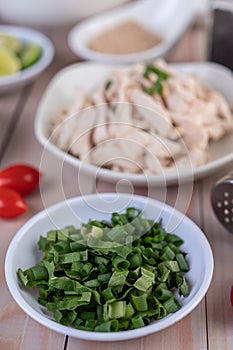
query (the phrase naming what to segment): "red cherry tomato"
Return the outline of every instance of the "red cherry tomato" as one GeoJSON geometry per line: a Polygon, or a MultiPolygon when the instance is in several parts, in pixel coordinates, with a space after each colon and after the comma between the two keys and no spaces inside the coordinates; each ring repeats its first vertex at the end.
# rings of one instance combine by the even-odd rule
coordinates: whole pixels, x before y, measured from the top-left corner
{"type": "Polygon", "coordinates": [[[28,210],[28,208],[21,195],[15,191],[14,190],[2,187],[1,189],[0,187],[0,217],[5,218],[13,218],[18,216],[24,213],[28,210]]]}
{"type": "Polygon", "coordinates": [[[0,187],[6,187],[16,191],[17,192],[23,195],[25,195],[31,192],[38,186],[40,177],[40,174],[38,170],[30,166],[21,164],[17,164],[19,165],[13,165],[6,168],[1,171],[0,172],[0,187]]]}
{"type": "Polygon", "coordinates": [[[233,305],[233,287],[232,285],[231,289],[230,298],[232,307],[233,305]]]}

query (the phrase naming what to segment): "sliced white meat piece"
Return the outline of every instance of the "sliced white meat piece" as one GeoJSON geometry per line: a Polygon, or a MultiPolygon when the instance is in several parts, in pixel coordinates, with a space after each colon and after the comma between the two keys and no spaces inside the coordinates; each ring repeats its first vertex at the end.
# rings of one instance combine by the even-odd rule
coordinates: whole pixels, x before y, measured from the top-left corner
{"type": "Polygon", "coordinates": [[[151,153],[153,155],[160,158],[161,159],[165,158],[166,159],[168,158],[175,159],[179,156],[183,154],[183,151],[181,145],[177,142],[175,142],[155,134],[150,134],[149,144],[147,147],[147,151],[151,153]]]}
{"type": "Polygon", "coordinates": [[[231,121],[226,121],[220,124],[224,125],[223,126],[225,133],[226,134],[232,133],[233,131],[233,120],[231,121]]]}
{"type": "Polygon", "coordinates": [[[183,172],[185,168],[185,172],[193,171],[193,169],[204,164],[208,161],[208,156],[206,151],[201,149],[195,148],[191,150],[190,149],[188,156],[184,156],[179,158],[173,162],[173,164],[169,166],[164,169],[165,172],[175,172],[179,174],[179,172],[183,172]]]}
{"type": "Polygon", "coordinates": [[[186,131],[182,139],[184,143],[185,146],[190,150],[191,150],[194,148],[198,148],[204,150],[206,150],[208,144],[209,138],[209,133],[207,133],[205,128],[195,128],[191,129],[190,127],[190,129],[186,131]]]}
{"type": "Polygon", "coordinates": [[[134,106],[138,111],[140,115],[144,118],[150,130],[168,138],[177,140],[178,136],[172,125],[170,117],[168,112],[156,101],[150,96],[146,94],[138,89],[133,89],[131,96],[131,100],[134,104],[134,106]]]}
{"type": "Polygon", "coordinates": [[[92,138],[93,140],[93,144],[97,144],[107,139],[108,139],[108,106],[105,100],[103,92],[103,88],[102,87],[93,92],[92,99],[92,100],[95,106],[96,114],[96,122],[95,127],[93,130],[93,134],[92,138]]]}
{"type": "Polygon", "coordinates": [[[90,156],[90,160],[92,164],[103,167],[111,167],[115,164],[121,164],[121,170],[127,172],[129,171],[138,172],[138,164],[137,166],[138,159],[140,159],[143,153],[143,147],[136,143],[129,140],[119,138],[117,139],[113,139],[103,142],[92,149],[90,156]],[[124,167],[122,166],[124,163],[124,167]]]}
{"type": "Polygon", "coordinates": [[[166,101],[166,105],[169,110],[174,111],[178,113],[187,113],[191,104],[195,101],[195,96],[192,91],[188,90],[190,89],[185,89],[183,85],[180,82],[173,78],[172,78],[167,81],[166,87],[163,92],[163,97],[164,97],[166,101]]]}
{"type": "Polygon", "coordinates": [[[96,110],[92,108],[88,108],[79,113],[79,115],[77,119],[77,123],[78,127],[76,127],[70,139],[70,152],[74,155],[82,159],[86,158],[88,154],[92,147],[92,142],[91,137],[93,130],[95,126],[96,112],[96,110]]]}
{"type": "Polygon", "coordinates": [[[75,89],[75,97],[72,104],[64,110],[65,109],[61,110],[60,114],[56,117],[55,122],[51,136],[51,140],[60,148],[64,150],[68,150],[70,146],[70,139],[73,133],[77,126],[76,115],[77,117],[78,113],[88,106],[90,105],[90,100],[88,96],[85,92],[80,86],[75,89]]]}
{"type": "Polygon", "coordinates": [[[159,158],[148,153],[146,153],[143,158],[145,166],[144,164],[143,172],[147,174],[158,174],[163,172],[163,166],[159,158]]]}
{"type": "Polygon", "coordinates": [[[143,170],[142,165],[141,167],[137,160],[137,163],[132,161],[131,159],[114,159],[108,164],[111,166],[112,170],[124,173],[141,173],[143,170]]]}
{"type": "Polygon", "coordinates": [[[115,119],[117,119],[117,121],[121,123],[132,124],[133,122],[132,113],[132,109],[133,107],[131,103],[123,102],[125,103],[120,102],[115,104],[111,107],[113,108],[112,111],[113,111],[115,115],[115,119]]]}
{"type": "Polygon", "coordinates": [[[63,150],[68,151],[69,151],[70,144],[70,140],[72,136],[74,131],[78,125],[77,124],[77,117],[78,116],[75,115],[68,117],[62,122],[58,125],[56,127],[53,131],[51,135],[51,141],[57,145],[57,146],[63,150]]]}
{"type": "Polygon", "coordinates": [[[90,99],[86,92],[85,92],[83,88],[79,87],[76,87],[75,92],[75,97],[72,104],[67,109],[67,115],[71,115],[91,105],[90,99]]]}
{"type": "Polygon", "coordinates": [[[204,129],[208,134],[208,140],[214,140],[214,141],[218,140],[225,134],[223,126],[215,123],[211,124],[205,125],[204,129]]]}
{"type": "Polygon", "coordinates": [[[213,123],[216,119],[217,111],[216,104],[211,101],[206,101],[198,100],[196,99],[189,110],[188,116],[193,120],[200,125],[203,125],[213,123]]]}
{"type": "Polygon", "coordinates": [[[172,76],[176,76],[180,74],[179,73],[169,65],[168,65],[164,59],[160,58],[156,59],[153,63],[153,65],[160,69],[161,70],[166,72],[170,75],[172,76]]]}
{"type": "Polygon", "coordinates": [[[217,106],[217,112],[218,116],[221,120],[225,120],[229,121],[233,123],[233,117],[232,112],[229,105],[223,97],[223,96],[216,92],[212,92],[211,97],[214,102],[215,100],[215,102],[217,106]]]}

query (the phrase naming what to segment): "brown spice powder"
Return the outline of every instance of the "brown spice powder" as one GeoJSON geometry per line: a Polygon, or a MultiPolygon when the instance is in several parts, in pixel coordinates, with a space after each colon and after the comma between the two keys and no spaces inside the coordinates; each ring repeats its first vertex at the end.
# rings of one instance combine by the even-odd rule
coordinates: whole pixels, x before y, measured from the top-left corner
{"type": "Polygon", "coordinates": [[[133,21],[128,21],[120,24],[106,31],[101,33],[90,41],[88,47],[92,50],[103,53],[110,54],[129,54],[138,52],[146,50],[151,48],[161,42],[161,38],[153,33],[152,33],[137,23],[133,21]]]}

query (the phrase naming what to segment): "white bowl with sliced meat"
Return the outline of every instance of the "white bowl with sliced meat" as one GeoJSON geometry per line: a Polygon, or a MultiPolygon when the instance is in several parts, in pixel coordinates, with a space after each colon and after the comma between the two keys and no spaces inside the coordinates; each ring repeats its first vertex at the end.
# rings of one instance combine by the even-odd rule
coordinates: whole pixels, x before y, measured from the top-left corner
{"type": "Polygon", "coordinates": [[[229,104],[232,97],[233,78],[231,72],[224,67],[211,63],[191,63],[167,65],[163,60],[157,60],[153,65],[139,64],[125,67],[107,66],[90,63],[75,64],[60,71],[50,83],[39,105],[35,122],[35,130],[37,138],[48,151],[79,168],[79,170],[94,178],[98,177],[110,182],[116,182],[125,178],[133,184],[158,186],[193,180],[207,175],[233,160],[232,143],[233,119],[229,104]]]}

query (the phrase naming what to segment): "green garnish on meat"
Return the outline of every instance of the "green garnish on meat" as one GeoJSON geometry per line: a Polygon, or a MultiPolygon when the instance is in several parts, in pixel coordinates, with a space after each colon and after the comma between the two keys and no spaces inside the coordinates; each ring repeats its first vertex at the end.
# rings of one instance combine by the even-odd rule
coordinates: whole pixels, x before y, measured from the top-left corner
{"type": "Polygon", "coordinates": [[[157,75],[157,79],[154,84],[150,87],[144,87],[143,90],[146,93],[150,95],[152,95],[155,93],[161,95],[163,90],[163,81],[167,80],[169,78],[169,74],[168,73],[161,70],[154,66],[148,65],[147,65],[144,72],[143,76],[146,78],[149,78],[149,76],[152,72],[153,73],[157,75]]]}

